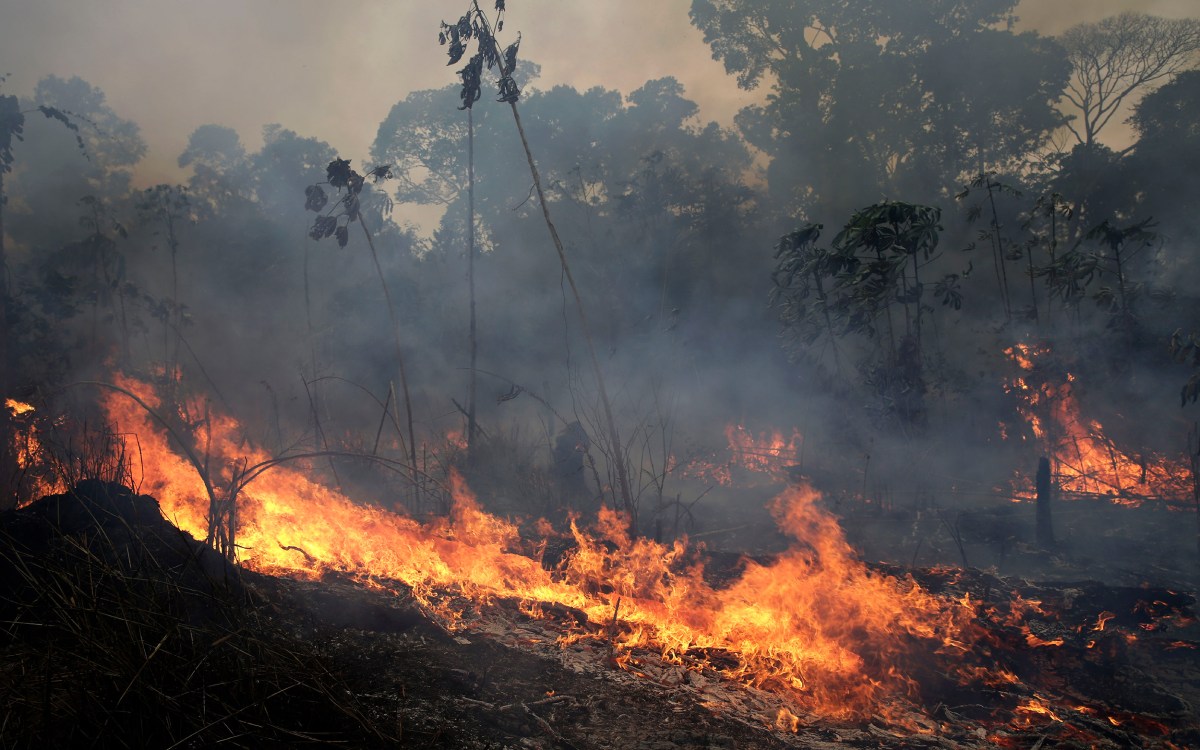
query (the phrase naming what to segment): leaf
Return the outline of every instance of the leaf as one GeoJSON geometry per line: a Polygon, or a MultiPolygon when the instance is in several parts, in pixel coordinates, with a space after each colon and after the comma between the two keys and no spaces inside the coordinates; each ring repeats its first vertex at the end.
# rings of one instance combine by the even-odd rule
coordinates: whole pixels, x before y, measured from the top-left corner
{"type": "Polygon", "coordinates": [[[496,0],[495,5],[495,10],[501,13],[505,11],[505,0],[496,0]]]}
{"type": "Polygon", "coordinates": [[[320,240],[331,236],[337,229],[338,223],[336,218],[327,216],[321,216],[316,218],[312,227],[309,232],[309,236],[315,240],[320,240]]]}
{"type": "Polygon", "coordinates": [[[336,240],[339,246],[343,248],[347,246],[348,240],[348,226],[338,226],[335,231],[336,240]]]}
{"type": "Polygon", "coordinates": [[[520,33],[518,38],[504,50],[504,67],[502,72],[509,77],[515,70],[517,62],[517,55],[521,39],[520,33]]]}
{"type": "Polygon", "coordinates": [[[477,53],[459,73],[462,83],[460,94],[462,104],[458,109],[463,110],[471,108],[475,102],[481,98],[482,82],[482,71],[483,59],[481,53],[477,53]]]}
{"type": "Polygon", "coordinates": [[[314,212],[318,212],[328,203],[328,198],[324,190],[319,185],[311,185],[306,188],[305,193],[306,196],[305,209],[314,212]]]}
{"type": "Polygon", "coordinates": [[[78,132],[79,128],[63,111],[55,108],[42,105],[37,108],[43,115],[49,119],[53,119],[57,120],[70,130],[78,132]]]}
{"type": "Polygon", "coordinates": [[[499,95],[498,102],[511,103],[515,103],[520,98],[520,91],[512,77],[506,76],[499,81],[499,95]]]}
{"type": "Polygon", "coordinates": [[[349,187],[354,172],[350,166],[350,161],[338,158],[332,161],[327,167],[327,180],[332,187],[339,188],[344,188],[349,187]]]}
{"type": "Polygon", "coordinates": [[[466,51],[466,47],[456,35],[451,42],[448,51],[449,59],[447,66],[457,64],[462,58],[466,51]]]}
{"type": "Polygon", "coordinates": [[[372,179],[376,183],[386,179],[391,179],[393,176],[391,164],[375,166],[368,174],[372,179]]]}

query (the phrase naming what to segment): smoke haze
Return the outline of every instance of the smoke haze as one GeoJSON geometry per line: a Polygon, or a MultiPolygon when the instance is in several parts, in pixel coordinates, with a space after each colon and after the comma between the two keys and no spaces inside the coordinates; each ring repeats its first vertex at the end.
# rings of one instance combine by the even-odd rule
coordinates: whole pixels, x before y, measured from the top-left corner
{"type": "MultiPolygon", "coordinates": [[[[935,505],[932,495],[1008,500],[1014,466],[1033,467],[1041,437],[1023,419],[1009,348],[1019,339],[1043,339],[1068,354],[1037,371],[1049,388],[1074,383],[1141,462],[1182,448],[1177,389],[1187,375],[1164,352],[1171,330],[1196,326],[1193,182],[1172,163],[1172,150],[1187,137],[1163,121],[1134,159],[1078,163],[1044,146],[1069,69],[1058,46],[1041,37],[986,29],[966,49],[948,44],[912,75],[928,92],[891,84],[885,64],[796,79],[821,91],[786,90],[773,100],[770,76],[753,91],[740,90],[688,15],[692,2],[512,0],[502,44],[522,34],[518,78],[538,71],[519,104],[553,209],[593,322],[596,345],[643,489],[650,493],[670,462],[712,458],[731,422],[804,433],[802,468],[873,507],[935,505]],[[780,326],[777,246],[809,220],[825,225],[819,246],[826,249],[854,210],[886,199],[938,206],[942,242],[917,259],[894,257],[884,294],[871,301],[846,293],[828,316],[808,315],[830,290],[836,264],[805,266],[788,281],[818,279],[818,289],[795,291],[796,323],[780,326]],[[1149,213],[1162,222],[1162,236],[1087,237],[1091,225],[1133,226],[1149,213]],[[1138,245],[1119,290],[1097,265],[1123,249],[1138,245]],[[854,148],[864,142],[881,149],[875,163],[854,148]],[[1049,213],[1038,197],[1069,196],[1049,213]]],[[[6,191],[5,228],[24,341],[64,349],[36,363],[56,376],[98,367],[111,344],[150,362],[176,356],[274,452],[305,444],[395,449],[403,430],[378,416],[399,400],[390,304],[397,314],[419,432],[440,440],[462,426],[467,386],[465,125],[455,73],[437,39],[439,22],[456,20],[464,4],[213,0],[206,3],[46,1],[5,5],[0,18],[0,70],[11,73],[0,94],[45,95],[65,110],[85,99],[105,119],[105,138],[83,127],[92,162],[81,160],[70,132],[32,112],[6,191]],[[302,208],[333,158],[395,165],[396,180],[366,185],[362,204],[373,247],[352,219],[339,224],[346,247],[306,237],[316,215],[302,208]],[[193,203],[172,228],[135,187],[188,182],[193,203]],[[172,325],[186,333],[187,350],[173,343],[172,325]]],[[[514,453],[492,457],[513,475],[476,488],[494,498],[575,449],[558,445],[582,421],[598,451],[604,424],[568,282],[554,257],[508,108],[497,105],[490,80],[474,114],[478,261],[479,423],[514,453]]],[[[1197,15],[1193,2],[1027,2],[1017,5],[1018,30],[1049,35],[1132,8],[1174,18],[1197,15]]],[[[717,490],[706,500],[732,524],[761,503],[754,490],[717,490]]],[[[1123,146],[1139,136],[1120,116],[1100,141],[1123,146]]],[[[868,244],[840,270],[873,268],[868,244]]],[[[585,486],[604,485],[594,465],[585,486]]]]}
{"type": "MultiPolygon", "coordinates": [[[[460,15],[462,3],[350,1],[336,4],[285,0],[213,0],[201,3],[120,0],[80,3],[69,0],[5,1],[0,7],[0,47],[4,71],[13,75],[4,90],[26,95],[43,75],[80,76],[102,90],[115,110],[140,125],[150,153],[137,172],[141,185],[179,178],[174,162],[194,128],[213,122],[235,128],[251,148],[259,143],[262,126],[280,122],[302,134],[322,138],[346,156],[364,159],[379,123],[392,105],[412,91],[444,86],[451,73],[440,66],[444,51],[436,43],[437,24],[460,15]]],[[[523,33],[522,55],[542,65],[539,87],[567,84],[583,90],[598,85],[627,92],[656,77],[675,76],[700,107],[700,119],[730,125],[739,108],[757,100],[757,94],[739,90],[687,19],[691,0],[608,0],[592,3],[526,0],[512,18],[511,32],[523,33]]],[[[1025,0],[1016,9],[1023,27],[1051,34],[1128,9],[1176,18],[1196,14],[1192,0],[1025,0]]]]}

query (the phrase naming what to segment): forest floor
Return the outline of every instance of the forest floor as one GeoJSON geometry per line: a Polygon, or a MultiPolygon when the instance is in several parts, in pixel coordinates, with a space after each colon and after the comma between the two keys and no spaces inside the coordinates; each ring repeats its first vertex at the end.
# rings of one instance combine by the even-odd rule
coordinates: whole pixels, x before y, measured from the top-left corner
{"type": "MultiPolygon", "coordinates": [[[[667,664],[654,653],[635,651],[625,668],[618,668],[602,631],[563,647],[558,641],[568,628],[578,628],[580,615],[565,609],[534,618],[512,600],[465,608],[461,626],[449,631],[398,585],[382,588],[331,575],[317,582],[270,577],[237,570],[162,519],[153,500],[109,487],[92,486],[0,516],[0,639],[4,656],[0,673],[0,747],[66,746],[86,738],[96,747],[292,746],[338,744],[360,747],[686,750],[728,748],[1200,747],[1200,634],[1189,593],[1151,585],[1121,586],[1088,581],[1042,583],[961,569],[876,566],[880,574],[910,574],[934,593],[991,603],[997,612],[1012,613],[1017,602],[1039,601],[1038,608],[1020,619],[981,614],[992,644],[986,658],[1019,680],[1008,687],[954,685],[934,655],[923,669],[921,695],[884,718],[835,720],[806,713],[792,704],[797,726],[781,730],[774,724],[785,699],[726,679],[717,672],[721,660],[710,654],[704,663],[667,664]]],[[[736,555],[713,554],[715,573],[736,568],[736,555]]]]}

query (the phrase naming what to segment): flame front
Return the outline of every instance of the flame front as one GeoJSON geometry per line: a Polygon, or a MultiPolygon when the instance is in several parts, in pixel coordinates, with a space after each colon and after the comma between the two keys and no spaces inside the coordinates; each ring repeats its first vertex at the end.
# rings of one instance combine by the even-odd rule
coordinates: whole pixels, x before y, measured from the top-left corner
{"type": "MultiPolygon", "coordinates": [[[[463,481],[453,478],[451,516],[424,524],[377,507],[362,505],[310,479],[296,467],[278,466],[254,479],[238,496],[237,541],[246,567],[268,573],[314,577],[335,570],[379,586],[397,580],[450,627],[457,626],[462,598],[478,606],[497,599],[515,600],[525,613],[536,616],[548,605],[563,605],[585,613],[590,627],[568,638],[611,638],[618,653],[613,661],[628,666],[632,649],[649,649],[668,660],[714,669],[735,680],[781,694],[805,710],[838,718],[884,712],[889,701],[909,695],[916,689],[905,664],[918,641],[953,652],[969,626],[971,606],[934,597],[914,583],[873,572],[855,558],[835,519],[818,505],[817,492],[802,486],[787,490],[771,508],[782,529],[797,542],[769,565],[747,561],[739,579],[721,589],[706,583],[701,565],[682,541],[669,546],[629,535],[625,518],[605,509],[591,531],[572,523],[575,551],[553,572],[520,550],[524,544],[514,524],[484,512],[463,481]]],[[[133,400],[114,392],[105,399],[105,410],[114,427],[138,434],[145,472],[140,489],[158,498],[166,517],[199,538],[207,535],[207,491],[190,463],[171,449],[164,431],[133,400]]],[[[197,443],[208,446],[212,465],[247,466],[270,458],[263,452],[246,446],[233,419],[215,416],[197,443]]],[[[125,378],[118,383],[154,408],[160,405],[149,387],[125,378]]]]}

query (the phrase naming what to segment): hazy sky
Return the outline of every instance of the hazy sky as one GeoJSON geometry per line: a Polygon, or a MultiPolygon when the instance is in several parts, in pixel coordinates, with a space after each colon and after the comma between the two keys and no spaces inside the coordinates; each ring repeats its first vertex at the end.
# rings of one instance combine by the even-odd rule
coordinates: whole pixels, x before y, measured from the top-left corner
{"type": "MultiPolygon", "coordinates": [[[[258,145],[262,125],[277,122],[302,134],[327,140],[346,157],[363,159],[388,109],[411,90],[444,86],[456,80],[436,39],[440,19],[455,20],[469,5],[461,0],[105,0],[0,0],[0,71],[12,74],[3,91],[27,95],[44,75],[81,76],[104,91],[115,112],[138,123],[151,150],[140,182],[179,179],[173,165],[196,126],[214,122],[236,128],[250,149],[258,145]]],[[[541,88],[565,82],[583,88],[601,84],[627,93],[651,78],[674,75],[701,106],[701,118],[726,123],[754,95],[738,90],[687,19],[690,0],[510,0],[504,42],[522,31],[521,56],[542,64],[541,88]]],[[[1053,34],[1079,21],[1092,21],[1131,8],[1169,17],[1200,16],[1200,0],[1024,0],[1019,7],[1022,26],[1053,34]]]]}

